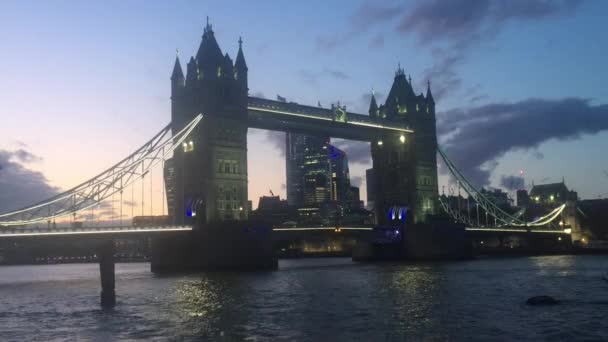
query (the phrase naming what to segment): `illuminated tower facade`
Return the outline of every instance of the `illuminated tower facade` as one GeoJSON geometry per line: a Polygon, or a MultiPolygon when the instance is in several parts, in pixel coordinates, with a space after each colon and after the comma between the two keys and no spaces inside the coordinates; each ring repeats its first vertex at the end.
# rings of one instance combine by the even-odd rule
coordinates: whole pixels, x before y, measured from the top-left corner
{"type": "Polygon", "coordinates": [[[390,223],[393,219],[391,208],[396,207],[408,207],[408,212],[404,221],[412,223],[421,223],[426,221],[428,216],[436,213],[438,192],[437,187],[437,173],[436,152],[437,144],[435,124],[435,102],[428,84],[426,96],[422,94],[415,95],[410,77],[409,81],[402,68],[397,69],[393,84],[384,105],[378,106],[375,98],[372,94],[369,111],[370,116],[404,123],[414,130],[414,134],[407,135],[399,133],[385,132],[375,138],[371,145],[373,164],[374,190],[375,195],[374,204],[378,223],[383,224],[390,223]]]}
{"type": "Polygon", "coordinates": [[[176,224],[247,219],[248,188],[247,181],[247,121],[248,71],[243,52],[241,39],[239,39],[238,53],[234,64],[228,53],[223,54],[215,38],[212,26],[207,22],[197,54],[191,58],[187,64],[185,77],[178,57],[176,59],[171,80],[171,91],[172,129],[174,133],[179,131],[199,113],[203,113],[203,119],[185,142],[173,155],[175,205],[171,214],[176,224]]]}

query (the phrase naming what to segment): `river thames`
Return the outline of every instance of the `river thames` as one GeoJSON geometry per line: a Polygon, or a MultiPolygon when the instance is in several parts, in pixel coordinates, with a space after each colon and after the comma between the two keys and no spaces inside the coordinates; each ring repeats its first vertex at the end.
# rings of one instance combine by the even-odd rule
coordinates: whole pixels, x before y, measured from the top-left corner
{"type": "Polygon", "coordinates": [[[0,341],[62,341],[166,340],[261,341],[398,341],[545,340],[549,341],[608,340],[608,283],[602,276],[608,269],[608,256],[545,256],[534,257],[481,259],[461,262],[359,264],[343,258],[280,260],[280,271],[257,273],[204,273],[168,276],[156,276],[149,272],[149,263],[117,264],[117,305],[114,310],[104,311],[99,308],[99,273],[97,264],[0,267],[0,341]],[[560,305],[531,307],[524,304],[526,299],[535,295],[550,295],[562,301],[560,305]]]}

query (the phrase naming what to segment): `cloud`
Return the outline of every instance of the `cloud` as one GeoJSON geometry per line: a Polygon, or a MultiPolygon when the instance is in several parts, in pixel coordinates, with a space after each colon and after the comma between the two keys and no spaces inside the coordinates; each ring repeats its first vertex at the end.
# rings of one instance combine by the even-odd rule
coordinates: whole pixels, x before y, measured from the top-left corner
{"type": "Polygon", "coordinates": [[[382,33],[378,33],[371,39],[369,43],[369,47],[373,49],[379,49],[384,47],[384,43],[385,43],[384,39],[384,35],[382,33]]]}
{"type": "Polygon", "coordinates": [[[349,75],[342,71],[326,67],[324,67],[322,71],[314,71],[305,69],[299,70],[298,74],[302,81],[307,84],[315,87],[318,86],[320,80],[329,78],[337,80],[346,80],[351,79],[349,75]]]}
{"type": "Polygon", "coordinates": [[[33,204],[57,194],[59,189],[51,185],[42,173],[28,169],[22,163],[39,162],[41,158],[23,149],[14,151],[0,150],[0,212],[5,212],[27,206],[33,204]]]}
{"type": "Polygon", "coordinates": [[[277,131],[273,131],[267,130],[269,131],[265,131],[266,135],[266,140],[272,145],[280,151],[280,154],[283,158],[286,154],[286,139],[285,132],[277,131]]]}
{"type": "Polygon", "coordinates": [[[348,26],[345,32],[341,32],[320,35],[316,37],[316,46],[319,51],[331,51],[359,36],[363,33],[381,24],[389,22],[400,15],[404,8],[402,4],[386,5],[379,5],[374,1],[365,1],[355,11],[350,17],[348,21],[348,26]]]}
{"type": "Polygon", "coordinates": [[[570,14],[579,6],[582,0],[479,0],[475,1],[465,0],[454,0],[448,1],[436,0],[418,1],[415,6],[402,17],[397,28],[398,32],[415,34],[422,45],[447,40],[457,43],[462,46],[467,45],[477,40],[491,37],[503,29],[506,23],[513,21],[533,21],[549,17],[570,14]]]}
{"type": "MultiPolygon", "coordinates": [[[[458,66],[467,60],[469,51],[478,44],[492,39],[506,27],[513,23],[533,22],[544,19],[572,15],[583,0],[451,0],[419,0],[407,6],[400,3],[379,5],[372,1],[365,1],[354,11],[343,31],[319,36],[316,40],[317,50],[330,51],[357,38],[381,25],[393,25],[394,32],[403,36],[414,38],[422,48],[427,48],[433,57],[433,65],[423,72],[422,82],[431,79],[435,85],[434,94],[436,100],[459,91],[463,82],[457,71],[458,66]]],[[[384,45],[384,37],[380,31],[369,44],[371,47],[384,45]]],[[[466,94],[473,97],[477,94],[466,94]]]]}
{"type": "Polygon", "coordinates": [[[469,179],[479,186],[489,185],[489,178],[496,165],[497,160],[506,153],[511,151],[536,149],[541,143],[554,139],[560,140],[577,139],[586,134],[594,134],[608,129],[608,105],[592,105],[588,99],[576,98],[566,98],[557,100],[531,99],[513,103],[493,103],[464,110],[456,109],[438,113],[438,133],[446,154],[463,173],[469,179]]]}
{"type": "Polygon", "coordinates": [[[362,176],[351,176],[350,181],[351,185],[357,187],[361,187],[362,184],[365,180],[366,179],[362,176]]]}
{"type": "Polygon", "coordinates": [[[23,149],[19,149],[13,152],[12,153],[13,157],[19,161],[19,162],[26,163],[38,162],[42,161],[42,158],[31,153],[23,149]]]}
{"type": "Polygon", "coordinates": [[[263,92],[259,91],[256,91],[252,92],[251,96],[259,98],[266,99],[266,98],[263,92]]]}
{"type": "Polygon", "coordinates": [[[431,79],[442,88],[435,90],[436,99],[458,90],[462,82],[456,71],[457,66],[465,60],[472,46],[479,43],[493,38],[511,22],[529,22],[551,17],[571,14],[582,1],[578,0],[557,0],[553,1],[539,0],[453,0],[449,1],[432,0],[428,1],[419,1],[413,8],[403,15],[397,28],[400,33],[414,36],[422,46],[427,46],[433,48],[434,64],[424,72],[424,79],[431,79]]]}
{"type": "Polygon", "coordinates": [[[506,175],[502,175],[500,181],[500,185],[504,188],[510,191],[518,190],[524,188],[524,178],[519,176],[506,175]]]}
{"type": "Polygon", "coordinates": [[[538,151],[533,151],[532,154],[535,159],[539,160],[543,160],[544,158],[544,154],[542,152],[538,151]]]}
{"type": "Polygon", "coordinates": [[[356,141],[352,140],[336,139],[332,139],[331,142],[333,145],[346,152],[348,159],[349,163],[353,163],[365,165],[371,165],[371,151],[369,142],[356,141]]]}
{"type": "Polygon", "coordinates": [[[344,72],[336,70],[333,70],[328,68],[324,68],[324,73],[336,79],[341,80],[345,80],[350,79],[350,76],[348,75],[344,72]]]}

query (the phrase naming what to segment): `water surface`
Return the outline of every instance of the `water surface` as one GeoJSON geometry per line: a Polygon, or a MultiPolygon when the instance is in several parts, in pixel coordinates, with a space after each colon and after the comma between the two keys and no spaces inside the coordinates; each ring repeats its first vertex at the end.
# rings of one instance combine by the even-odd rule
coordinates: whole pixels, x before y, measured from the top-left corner
{"type": "Polygon", "coordinates": [[[608,256],[548,256],[522,258],[484,259],[462,262],[357,264],[345,258],[281,260],[279,271],[254,273],[205,273],[160,277],[149,273],[149,264],[117,264],[117,305],[114,310],[104,311],[99,308],[99,274],[97,264],[0,267],[0,340],[17,341],[85,340],[90,341],[131,340],[209,340],[230,341],[239,340],[352,341],[450,340],[454,341],[523,340],[569,341],[580,340],[608,340],[608,282],[601,277],[608,269],[608,256]],[[528,297],[541,294],[551,295],[563,301],[559,306],[531,307],[523,304],[528,297]]]}

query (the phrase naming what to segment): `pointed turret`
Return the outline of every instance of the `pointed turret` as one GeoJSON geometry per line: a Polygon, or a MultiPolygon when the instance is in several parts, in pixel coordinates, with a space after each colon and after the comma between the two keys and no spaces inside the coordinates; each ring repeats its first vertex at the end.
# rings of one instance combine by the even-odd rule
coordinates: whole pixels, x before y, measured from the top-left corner
{"type": "Polygon", "coordinates": [[[371,96],[371,98],[370,103],[369,110],[368,112],[370,116],[374,117],[378,116],[378,107],[377,102],[375,97],[375,93],[372,89],[371,96]]]}
{"type": "Polygon", "coordinates": [[[192,58],[191,56],[190,60],[187,65],[186,86],[191,87],[195,85],[196,81],[199,77],[199,72],[198,67],[196,61],[193,56],[192,58]]]}
{"type": "Polygon", "coordinates": [[[431,92],[430,83],[430,81],[431,80],[427,81],[427,88],[426,99],[428,103],[432,103],[433,105],[435,104],[434,99],[431,92]]]}
{"type": "Polygon", "coordinates": [[[214,35],[212,27],[209,23],[208,16],[207,18],[207,22],[199,49],[196,56],[197,63],[205,76],[217,74],[217,70],[222,66],[224,57],[214,35]]]}
{"type": "Polygon", "coordinates": [[[226,78],[233,78],[234,76],[234,69],[232,60],[227,52],[224,57],[224,61],[222,69],[222,76],[226,78]]]}
{"type": "Polygon", "coordinates": [[[403,69],[399,64],[397,71],[395,72],[395,76],[393,84],[386,99],[385,106],[387,111],[386,115],[405,114],[413,110],[413,99],[416,97],[403,69]]]}
{"type": "Polygon", "coordinates": [[[248,68],[245,59],[242,47],[243,42],[241,37],[239,37],[239,48],[235,62],[235,77],[237,81],[244,90],[246,94],[248,87],[248,68]]]}
{"type": "Polygon", "coordinates": [[[242,44],[243,42],[241,37],[239,37],[239,48],[238,53],[236,59],[235,66],[237,70],[241,70],[246,72],[248,70],[244,56],[242,49],[242,44]]]}
{"type": "Polygon", "coordinates": [[[173,70],[171,77],[172,84],[174,85],[183,86],[185,81],[184,76],[180,62],[178,53],[177,55],[176,53],[176,57],[173,70]]]}

